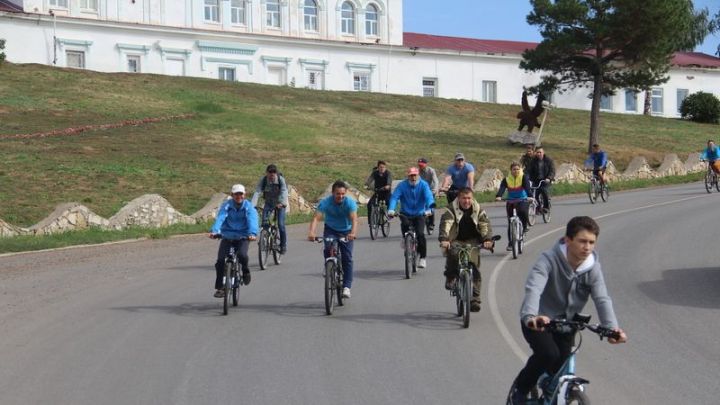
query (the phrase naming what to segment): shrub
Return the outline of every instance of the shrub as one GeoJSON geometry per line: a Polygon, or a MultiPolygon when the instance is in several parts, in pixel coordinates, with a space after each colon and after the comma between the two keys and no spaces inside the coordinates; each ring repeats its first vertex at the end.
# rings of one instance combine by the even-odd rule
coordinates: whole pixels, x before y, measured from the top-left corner
{"type": "Polygon", "coordinates": [[[683,100],[680,110],[682,117],[696,122],[709,123],[718,123],[720,116],[720,100],[711,93],[699,92],[690,95],[683,100]]]}
{"type": "Polygon", "coordinates": [[[5,53],[1,51],[5,48],[5,44],[6,40],[2,39],[0,39],[0,63],[2,63],[5,59],[5,53]]]}

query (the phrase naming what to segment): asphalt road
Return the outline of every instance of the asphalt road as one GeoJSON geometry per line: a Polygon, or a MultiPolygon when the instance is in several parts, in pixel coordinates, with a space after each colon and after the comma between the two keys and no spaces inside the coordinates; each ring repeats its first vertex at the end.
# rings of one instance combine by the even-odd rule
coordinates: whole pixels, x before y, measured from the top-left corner
{"type": "MultiPolygon", "coordinates": [[[[218,242],[199,236],[81,248],[0,257],[0,404],[483,404],[501,404],[528,351],[519,329],[518,313],[526,273],[538,254],[562,235],[566,221],[574,215],[592,215],[601,225],[598,250],[618,318],[630,339],[626,345],[608,345],[587,332],[578,360],[578,374],[591,380],[588,393],[595,403],[638,404],[717,403],[720,392],[716,379],[720,364],[718,329],[720,318],[720,268],[718,264],[716,210],[720,194],[707,195],[700,183],[675,187],[613,194],[609,202],[591,205],[585,196],[555,200],[552,224],[539,223],[531,229],[525,253],[515,261],[501,248],[483,257],[483,310],[472,314],[470,329],[464,329],[454,313],[454,300],[443,288],[443,260],[433,234],[429,247],[428,268],[409,281],[404,278],[398,223],[394,222],[390,238],[370,241],[364,220],[355,249],[355,279],[352,298],[331,316],[324,315],[321,245],[303,241],[307,225],[289,227],[290,251],[283,264],[259,272],[255,246],[251,247],[252,283],[241,290],[240,306],[221,316],[221,300],[213,298],[214,260],[218,242]]],[[[499,205],[487,205],[495,231],[505,237],[504,209],[499,205]]],[[[591,302],[586,312],[595,313],[591,302]]]]}

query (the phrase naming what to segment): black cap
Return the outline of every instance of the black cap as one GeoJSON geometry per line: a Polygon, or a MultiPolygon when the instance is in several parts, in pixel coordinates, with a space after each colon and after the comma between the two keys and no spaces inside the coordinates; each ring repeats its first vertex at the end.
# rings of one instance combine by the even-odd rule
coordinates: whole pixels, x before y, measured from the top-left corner
{"type": "Polygon", "coordinates": [[[268,173],[277,173],[277,167],[275,164],[271,164],[267,166],[266,171],[268,173]]]}
{"type": "Polygon", "coordinates": [[[422,157],[418,159],[418,163],[422,163],[427,164],[428,162],[427,158],[423,157],[422,157]]]}

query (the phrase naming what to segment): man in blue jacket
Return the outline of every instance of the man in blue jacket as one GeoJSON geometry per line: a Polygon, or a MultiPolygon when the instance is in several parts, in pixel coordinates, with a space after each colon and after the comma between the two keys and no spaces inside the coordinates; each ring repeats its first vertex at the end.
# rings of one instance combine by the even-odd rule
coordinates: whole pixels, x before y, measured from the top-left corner
{"type": "Polygon", "coordinates": [[[395,216],[395,210],[399,200],[401,205],[400,211],[404,216],[401,220],[401,231],[403,235],[408,231],[411,222],[415,228],[418,246],[418,253],[420,258],[418,262],[418,268],[426,268],[426,243],[424,225],[425,227],[425,216],[431,215],[431,206],[434,202],[432,192],[427,182],[419,178],[419,171],[417,167],[410,167],[407,172],[407,179],[399,183],[390,198],[390,202],[388,208],[388,216],[395,216]]]}
{"type": "Polygon", "coordinates": [[[235,247],[242,270],[243,284],[249,284],[251,280],[250,272],[248,266],[248,252],[249,242],[256,240],[258,232],[258,219],[256,210],[250,202],[245,199],[245,187],[241,184],[234,184],[231,189],[232,198],[222,203],[219,208],[216,219],[211,229],[209,237],[222,236],[215,265],[216,273],[215,290],[215,298],[223,298],[225,293],[223,289],[224,261],[232,245],[235,247]]]}
{"type": "Polygon", "coordinates": [[[593,170],[593,175],[597,177],[602,184],[606,182],[605,173],[607,168],[608,160],[607,153],[600,149],[600,144],[593,144],[592,148],[592,152],[586,161],[588,166],[592,166],[593,170]]]}

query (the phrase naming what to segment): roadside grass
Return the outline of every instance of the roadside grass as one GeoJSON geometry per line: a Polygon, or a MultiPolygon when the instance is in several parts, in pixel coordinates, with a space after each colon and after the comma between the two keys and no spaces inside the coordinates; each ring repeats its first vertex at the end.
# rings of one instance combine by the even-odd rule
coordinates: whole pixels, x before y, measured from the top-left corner
{"type": "MultiPolygon", "coordinates": [[[[114,123],[132,119],[194,113],[194,118],[103,130],[89,131],[69,136],[23,139],[0,139],[0,218],[14,225],[28,227],[40,221],[60,203],[80,202],[107,219],[130,201],[148,192],[160,194],[182,213],[191,214],[201,208],[213,194],[239,182],[253,189],[268,163],[275,163],[304,198],[314,202],[329,184],[340,178],[360,187],[378,159],[386,160],[397,178],[422,155],[440,172],[445,170],[455,152],[462,151],[479,169],[504,168],[523,153],[523,148],[510,146],[505,137],[516,129],[518,106],[371,93],[321,91],[194,78],[141,74],[111,74],[43,66],[5,63],[0,70],[0,135],[32,133],[78,126],[114,123]]],[[[619,170],[623,170],[634,156],[644,156],[657,168],[666,153],[676,153],[684,160],[688,153],[700,150],[717,126],[664,118],[601,113],[601,143],[619,170]]],[[[588,111],[556,109],[550,112],[543,135],[543,145],[558,165],[564,162],[581,163],[585,157],[589,120],[588,111]]]]}

